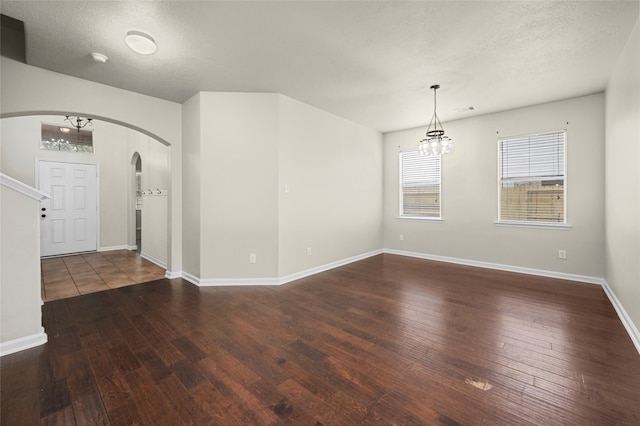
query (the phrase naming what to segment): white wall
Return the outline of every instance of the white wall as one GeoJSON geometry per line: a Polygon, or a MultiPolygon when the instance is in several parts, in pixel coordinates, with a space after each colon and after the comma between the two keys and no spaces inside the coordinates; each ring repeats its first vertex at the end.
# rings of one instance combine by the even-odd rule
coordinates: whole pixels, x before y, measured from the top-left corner
{"type": "Polygon", "coordinates": [[[183,103],[182,114],[183,129],[182,140],[182,156],[183,160],[182,190],[183,204],[182,208],[183,222],[182,234],[183,238],[183,272],[194,277],[200,277],[200,258],[201,204],[200,200],[202,158],[200,154],[201,135],[200,104],[200,93],[183,103]]]}
{"type": "Polygon", "coordinates": [[[619,60],[607,87],[606,96],[606,209],[606,273],[605,278],[635,326],[636,330],[640,329],[640,52],[640,20],[636,25],[619,60]]]}
{"type": "Polygon", "coordinates": [[[201,187],[201,278],[272,278],[277,276],[278,243],[277,230],[278,206],[277,202],[278,94],[237,93],[201,93],[201,153],[202,164],[200,181],[201,187]],[[250,265],[248,256],[252,253],[256,254],[257,262],[250,265]]]}
{"type": "Polygon", "coordinates": [[[185,272],[205,283],[223,284],[225,280],[256,282],[277,282],[278,278],[381,249],[382,167],[382,138],[379,133],[278,94],[232,93],[203,93],[186,102],[183,109],[184,200],[188,200],[184,210],[185,272]],[[249,256],[256,254],[257,263],[249,263],[249,256]],[[306,253],[311,246],[312,256],[306,253]]]}
{"type": "MultiPolygon", "coordinates": [[[[142,233],[141,240],[142,248],[141,255],[165,267],[168,260],[168,216],[169,200],[168,196],[170,189],[171,178],[170,159],[170,148],[139,132],[129,129],[125,129],[127,134],[126,143],[127,150],[126,155],[127,162],[122,163],[131,170],[135,167],[130,164],[134,153],[138,153],[142,163],[142,188],[145,193],[142,198],[142,233]],[[160,191],[160,196],[156,193],[160,191]]],[[[128,174],[123,172],[122,179],[128,174]]],[[[133,173],[127,173],[132,177],[133,173]]],[[[123,193],[129,197],[129,193],[123,193]]],[[[129,225],[128,230],[132,229],[129,225]]]]}
{"type": "MultiPolygon", "coordinates": [[[[0,344],[3,354],[8,351],[7,344],[21,339],[32,341],[22,343],[27,347],[46,342],[46,338],[41,322],[41,305],[39,247],[39,202],[4,186],[0,186],[0,344]]],[[[17,349],[25,349],[18,343],[17,349]]]]}
{"type": "Polygon", "coordinates": [[[377,132],[284,96],[280,96],[278,176],[279,220],[279,276],[284,276],[381,249],[382,245],[382,135],[377,132]],[[312,256],[307,255],[308,247],[312,249],[312,256]],[[285,194],[285,184],[290,191],[285,194]]]}
{"type": "Polygon", "coordinates": [[[386,134],[384,138],[385,183],[384,192],[384,247],[390,249],[547,271],[598,278],[604,276],[604,163],[604,97],[602,93],[578,98],[444,123],[444,129],[456,142],[456,151],[442,157],[442,209],[443,223],[398,219],[398,151],[416,148],[426,128],[413,129],[386,134]],[[497,138],[502,137],[567,129],[567,216],[571,230],[534,229],[496,226],[497,212],[497,138]],[[567,250],[567,260],[558,259],[558,249],[567,250]],[[399,234],[404,234],[404,241],[399,240],[399,234]]]}

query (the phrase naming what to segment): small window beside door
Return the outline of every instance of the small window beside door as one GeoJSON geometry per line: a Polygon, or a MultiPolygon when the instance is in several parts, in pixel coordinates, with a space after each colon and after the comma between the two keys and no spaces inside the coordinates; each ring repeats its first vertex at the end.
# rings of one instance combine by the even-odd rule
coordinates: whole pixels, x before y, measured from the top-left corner
{"type": "Polygon", "coordinates": [[[41,138],[40,149],[45,150],[71,152],[94,153],[92,130],[77,129],[63,126],[46,124],[42,123],[41,128],[41,138]]]}

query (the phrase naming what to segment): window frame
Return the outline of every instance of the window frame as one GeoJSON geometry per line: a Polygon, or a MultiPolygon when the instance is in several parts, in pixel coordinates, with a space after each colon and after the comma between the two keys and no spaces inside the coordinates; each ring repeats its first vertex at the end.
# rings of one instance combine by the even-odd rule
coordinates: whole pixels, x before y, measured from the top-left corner
{"type": "Polygon", "coordinates": [[[498,137],[496,146],[497,162],[497,219],[494,223],[499,226],[528,227],[533,228],[562,229],[570,229],[568,209],[568,133],[566,128],[559,130],[502,137],[498,137]],[[564,174],[563,181],[563,216],[564,220],[562,222],[548,221],[507,220],[502,219],[502,170],[501,143],[506,140],[511,140],[536,137],[557,134],[563,134],[563,146],[564,150],[563,167],[564,174]]]}
{"type": "Polygon", "coordinates": [[[416,149],[412,149],[410,150],[403,150],[398,153],[398,179],[399,177],[398,189],[399,193],[398,198],[398,219],[409,220],[413,220],[435,222],[443,222],[442,209],[442,156],[425,156],[416,149]],[[403,183],[404,168],[403,155],[409,154],[414,153],[426,159],[431,158],[437,158],[438,163],[438,216],[424,216],[404,213],[404,187],[403,183]]]}
{"type": "Polygon", "coordinates": [[[57,124],[45,122],[40,122],[40,140],[39,145],[40,151],[65,152],[69,153],[88,154],[92,155],[95,154],[95,147],[93,139],[93,129],[78,129],[65,124],[57,124]],[[50,136],[55,135],[58,139],[45,140],[45,132],[50,136]],[[65,143],[69,149],[60,149],[61,143],[65,143]],[[76,142],[71,142],[71,135],[76,136],[76,142]],[[77,137],[80,137],[83,141],[78,143],[77,137]],[[62,129],[68,129],[63,134],[62,129]],[[55,144],[57,144],[58,149],[54,149],[55,144]]]}

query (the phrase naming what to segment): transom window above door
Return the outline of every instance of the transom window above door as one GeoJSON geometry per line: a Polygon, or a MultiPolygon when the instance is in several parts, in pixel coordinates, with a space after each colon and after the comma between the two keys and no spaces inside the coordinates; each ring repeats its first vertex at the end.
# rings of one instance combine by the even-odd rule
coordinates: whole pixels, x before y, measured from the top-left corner
{"type": "Polygon", "coordinates": [[[40,149],[47,150],[71,152],[94,153],[93,140],[93,133],[91,130],[79,129],[64,126],[41,123],[41,136],[40,149]]]}

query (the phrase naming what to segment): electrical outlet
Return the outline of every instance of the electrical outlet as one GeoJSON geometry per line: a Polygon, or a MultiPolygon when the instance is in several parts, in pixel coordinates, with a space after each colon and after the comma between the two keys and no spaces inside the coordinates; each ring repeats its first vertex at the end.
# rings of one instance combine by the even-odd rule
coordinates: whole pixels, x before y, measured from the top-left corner
{"type": "Polygon", "coordinates": [[[562,249],[558,251],[558,257],[561,259],[566,259],[567,257],[566,250],[565,250],[562,249]]]}
{"type": "Polygon", "coordinates": [[[404,241],[404,235],[402,234],[399,235],[399,240],[402,241],[404,241]]]}
{"type": "Polygon", "coordinates": [[[312,254],[312,248],[310,247],[308,247],[307,252],[308,256],[311,256],[312,254]]]}
{"type": "Polygon", "coordinates": [[[249,256],[249,263],[253,263],[252,264],[257,262],[257,257],[255,253],[251,253],[249,256]]]}

